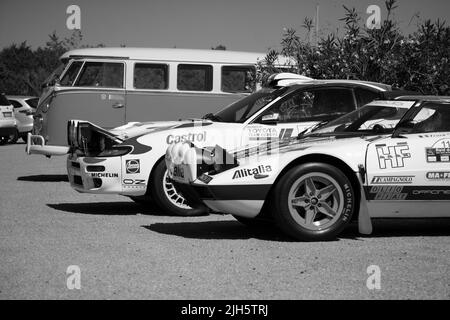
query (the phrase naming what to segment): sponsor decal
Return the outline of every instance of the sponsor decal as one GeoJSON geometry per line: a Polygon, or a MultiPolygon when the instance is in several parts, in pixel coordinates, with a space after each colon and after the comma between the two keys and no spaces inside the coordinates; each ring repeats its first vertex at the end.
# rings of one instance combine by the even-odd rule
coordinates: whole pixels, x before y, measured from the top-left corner
{"type": "Polygon", "coordinates": [[[126,165],[125,163],[126,169],[126,173],[129,174],[133,174],[140,173],[140,161],[137,159],[129,159],[131,160],[126,160],[126,165]]]}
{"type": "Polygon", "coordinates": [[[253,176],[258,175],[264,174],[270,172],[272,172],[272,169],[270,165],[259,165],[258,167],[250,169],[240,169],[235,171],[233,175],[232,179],[236,179],[253,176]]]}
{"type": "Polygon", "coordinates": [[[426,178],[429,180],[450,180],[450,171],[444,172],[440,171],[442,172],[427,172],[426,174],[426,178]]]}
{"type": "Polygon", "coordinates": [[[123,182],[124,185],[145,185],[145,180],[143,179],[124,179],[123,182]]]}
{"type": "Polygon", "coordinates": [[[374,186],[370,188],[369,193],[369,199],[372,200],[405,200],[408,194],[402,192],[404,187],[400,186],[374,186]]]}
{"type": "Polygon", "coordinates": [[[382,144],[376,145],[376,151],[378,156],[379,168],[381,169],[385,169],[389,167],[392,168],[400,168],[404,167],[404,159],[411,158],[411,154],[409,152],[409,147],[406,142],[402,142],[397,144],[394,146],[387,146],[386,144],[382,144]]]}
{"type": "Polygon", "coordinates": [[[209,182],[214,178],[208,175],[203,173],[198,179],[199,180],[205,183],[205,184],[209,184],[209,182]]]}
{"type": "Polygon", "coordinates": [[[95,173],[91,173],[91,177],[94,178],[117,178],[119,177],[118,173],[113,173],[97,172],[93,172],[95,173]]]}
{"type": "Polygon", "coordinates": [[[371,184],[411,184],[413,181],[414,176],[374,176],[372,179],[371,184]]]}
{"type": "Polygon", "coordinates": [[[368,190],[368,200],[427,200],[436,200],[441,201],[446,200],[450,200],[450,187],[444,186],[397,186],[376,186],[366,187],[366,190],[368,190]]]}
{"type": "Polygon", "coordinates": [[[174,177],[178,177],[184,179],[185,176],[184,171],[184,167],[180,166],[175,166],[173,171],[173,175],[174,177]]]}
{"type": "Polygon", "coordinates": [[[426,156],[427,162],[431,163],[436,162],[450,162],[450,139],[442,139],[433,144],[434,145],[430,148],[426,148],[426,156]]]}
{"type": "Polygon", "coordinates": [[[274,139],[278,137],[278,133],[276,128],[270,127],[257,127],[253,128],[248,128],[248,132],[249,140],[269,140],[274,139]]]}
{"type": "Polygon", "coordinates": [[[184,142],[188,141],[195,142],[205,142],[206,140],[206,135],[207,137],[206,131],[202,131],[204,132],[196,133],[192,133],[180,135],[175,135],[171,134],[167,136],[166,141],[167,144],[172,144],[180,142],[184,142]]]}

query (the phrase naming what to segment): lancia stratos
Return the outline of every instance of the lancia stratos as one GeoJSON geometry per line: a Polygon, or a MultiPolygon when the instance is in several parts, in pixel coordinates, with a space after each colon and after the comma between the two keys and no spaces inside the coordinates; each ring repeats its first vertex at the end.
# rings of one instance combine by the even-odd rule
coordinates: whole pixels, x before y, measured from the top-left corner
{"type": "Polygon", "coordinates": [[[357,220],[360,232],[367,235],[372,232],[371,218],[425,218],[450,216],[450,99],[436,98],[416,101],[374,101],[348,114],[301,134],[296,138],[284,141],[272,141],[252,147],[228,151],[220,147],[199,148],[193,143],[178,143],[168,147],[166,158],[169,175],[178,191],[182,193],[191,205],[205,204],[214,212],[231,214],[243,223],[251,225],[266,222],[272,222],[288,235],[300,240],[319,241],[336,238],[352,219],[357,220]]]}
{"type": "Polygon", "coordinates": [[[67,161],[67,168],[71,186],[79,192],[118,194],[131,197],[135,201],[147,203],[151,199],[164,210],[177,215],[195,215],[204,213],[206,208],[191,208],[168,180],[164,158],[165,152],[168,146],[179,142],[190,141],[199,146],[217,144],[227,148],[262,143],[260,141],[287,140],[319,122],[331,120],[358,108],[367,102],[393,92],[391,87],[383,84],[360,81],[344,80],[314,80],[298,75],[282,73],[273,75],[264,88],[234,103],[214,114],[206,114],[203,119],[190,119],[183,121],[130,123],[108,131],[87,121],[70,121],[68,127],[68,142],[70,149],[67,161]]]}

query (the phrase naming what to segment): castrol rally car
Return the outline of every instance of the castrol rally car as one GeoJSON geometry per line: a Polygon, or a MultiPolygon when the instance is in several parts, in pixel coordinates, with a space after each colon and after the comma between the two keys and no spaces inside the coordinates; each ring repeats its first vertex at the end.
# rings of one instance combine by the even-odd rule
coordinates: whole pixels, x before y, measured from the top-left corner
{"type": "Polygon", "coordinates": [[[198,149],[195,144],[180,143],[169,146],[166,155],[167,168],[175,186],[186,198],[190,204],[204,203],[213,211],[232,214],[240,221],[247,224],[255,224],[264,219],[274,221],[288,235],[301,240],[328,240],[336,237],[353,218],[358,220],[360,233],[367,234],[372,232],[371,218],[385,217],[400,218],[450,217],[450,99],[429,99],[416,101],[374,101],[359,109],[324,125],[318,125],[309,133],[301,134],[298,139],[268,142],[255,147],[228,152],[220,147],[198,149]]]}
{"type": "Polygon", "coordinates": [[[184,121],[132,123],[107,131],[86,121],[70,121],[68,127],[68,141],[70,148],[67,164],[68,173],[71,186],[79,192],[119,194],[132,197],[135,201],[146,201],[150,198],[164,210],[176,215],[193,215],[203,213],[205,207],[192,208],[187,205],[184,198],[174,188],[167,178],[164,156],[168,146],[178,142],[191,141],[199,146],[220,145],[226,148],[251,144],[257,145],[262,141],[285,140],[322,121],[333,119],[357,108],[365,103],[381,96],[386,92],[392,92],[387,85],[351,80],[314,80],[297,75],[287,74],[278,74],[270,79],[270,85],[232,104],[215,114],[208,114],[202,119],[193,119],[184,121]]]}

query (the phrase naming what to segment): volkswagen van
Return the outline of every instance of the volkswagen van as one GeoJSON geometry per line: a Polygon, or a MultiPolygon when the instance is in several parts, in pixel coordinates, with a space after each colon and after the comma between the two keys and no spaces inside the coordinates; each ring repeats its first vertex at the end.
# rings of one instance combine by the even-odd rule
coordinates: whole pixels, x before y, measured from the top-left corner
{"type": "Polygon", "coordinates": [[[239,52],[219,50],[169,49],[155,48],[89,48],[69,51],[61,56],[62,65],[45,81],[35,116],[33,131],[28,137],[26,150],[28,154],[63,155],[68,152],[66,127],[69,119],[81,119],[90,121],[106,129],[111,129],[130,122],[139,121],[174,120],[190,118],[199,118],[208,113],[212,113],[254,91],[256,74],[256,63],[266,56],[262,53],[239,52]]]}

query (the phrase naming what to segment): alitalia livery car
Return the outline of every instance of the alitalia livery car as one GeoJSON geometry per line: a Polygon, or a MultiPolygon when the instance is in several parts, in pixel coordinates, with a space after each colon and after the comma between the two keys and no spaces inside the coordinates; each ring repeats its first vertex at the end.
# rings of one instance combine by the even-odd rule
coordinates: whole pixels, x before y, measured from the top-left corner
{"type": "Polygon", "coordinates": [[[450,216],[450,99],[436,99],[413,101],[375,101],[346,115],[290,140],[265,143],[258,146],[229,152],[219,147],[199,148],[194,144],[180,143],[168,147],[166,157],[167,167],[176,187],[193,206],[202,203],[208,206],[212,211],[231,214],[243,223],[254,224],[264,220],[273,221],[287,234],[300,240],[328,240],[336,237],[352,219],[358,219],[360,233],[367,234],[372,232],[371,218],[425,218],[450,216]]]}
{"type": "Polygon", "coordinates": [[[67,164],[68,173],[71,186],[79,192],[118,194],[128,196],[137,201],[147,201],[151,198],[163,209],[173,214],[182,215],[193,215],[205,212],[205,207],[192,209],[168,180],[164,158],[165,152],[168,146],[179,142],[190,141],[199,146],[218,145],[228,148],[261,143],[262,141],[285,140],[296,136],[304,130],[320,122],[332,119],[356,109],[368,101],[381,97],[388,92],[392,92],[390,86],[369,82],[346,80],[314,80],[297,75],[287,74],[278,74],[270,79],[270,85],[234,103],[214,114],[208,114],[202,119],[192,119],[183,121],[130,123],[112,130],[108,131],[86,121],[70,121],[68,128],[68,141],[70,148],[67,164]]]}

